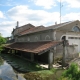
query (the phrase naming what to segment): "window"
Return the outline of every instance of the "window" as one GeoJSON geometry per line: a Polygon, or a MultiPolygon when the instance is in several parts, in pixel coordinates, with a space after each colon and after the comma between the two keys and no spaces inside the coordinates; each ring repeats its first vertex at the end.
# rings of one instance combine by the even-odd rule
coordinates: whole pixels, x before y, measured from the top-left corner
{"type": "Polygon", "coordinates": [[[79,32],[80,32],[80,30],[78,26],[76,26],[72,28],[72,31],[79,32]]]}
{"type": "Polygon", "coordinates": [[[68,39],[80,39],[80,37],[68,37],[68,39]]]}
{"type": "Polygon", "coordinates": [[[35,37],[35,41],[38,41],[38,37],[35,37]]]}
{"type": "Polygon", "coordinates": [[[24,42],[24,38],[22,38],[22,42],[24,42]]]}
{"type": "Polygon", "coordinates": [[[45,40],[50,40],[50,36],[48,35],[46,35],[45,40]]]}
{"type": "Polygon", "coordinates": [[[74,37],[68,37],[68,39],[74,39],[74,37]]]}
{"type": "Polygon", "coordinates": [[[30,40],[29,36],[27,40],[30,41],[30,40]]]}

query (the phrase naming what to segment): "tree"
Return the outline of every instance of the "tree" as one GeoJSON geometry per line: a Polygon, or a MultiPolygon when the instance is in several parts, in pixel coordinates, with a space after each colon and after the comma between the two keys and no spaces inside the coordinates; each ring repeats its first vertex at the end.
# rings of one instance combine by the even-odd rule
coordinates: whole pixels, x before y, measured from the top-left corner
{"type": "Polygon", "coordinates": [[[0,37],[0,46],[5,43],[6,43],[6,39],[1,36],[0,37]]]}

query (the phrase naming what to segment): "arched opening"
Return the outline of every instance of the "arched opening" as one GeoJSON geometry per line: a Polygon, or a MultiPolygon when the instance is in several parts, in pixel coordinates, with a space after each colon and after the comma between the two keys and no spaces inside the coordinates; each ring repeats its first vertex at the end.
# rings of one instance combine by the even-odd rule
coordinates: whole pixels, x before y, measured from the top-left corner
{"type": "Polygon", "coordinates": [[[78,26],[74,26],[72,29],[72,31],[76,32],[80,32],[80,28],[78,26]]]}
{"type": "Polygon", "coordinates": [[[30,41],[30,38],[28,36],[27,40],[30,41]]]}
{"type": "Polygon", "coordinates": [[[62,40],[66,40],[66,36],[62,36],[62,40]]]}
{"type": "Polygon", "coordinates": [[[35,37],[35,41],[38,41],[38,37],[35,37]]]}
{"type": "Polygon", "coordinates": [[[46,35],[45,40],[50,40],[50,36],[48,35],[46,35]]]}

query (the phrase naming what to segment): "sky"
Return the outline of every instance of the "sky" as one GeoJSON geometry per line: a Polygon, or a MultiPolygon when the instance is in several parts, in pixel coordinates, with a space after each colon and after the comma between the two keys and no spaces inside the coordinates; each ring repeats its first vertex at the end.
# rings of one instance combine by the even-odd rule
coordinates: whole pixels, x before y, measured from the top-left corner
{"type": "MultiPolygon", "coordinates": [[[[56,23],[54,22],[60,23],[60,0],[0,0],[0,33],[1,33],[3,37],[7,37],[11,36],[11,31],[12,33],[13,27],[14,29],[18,20],[19,22],[19,27],[26,24],[30,23],[34,25],[35,26],[43,25],[46,26],[54,25],[56,23]]],[[[69,21],[78,20],[80,20],[80,0],[61,0],[61,23],[69,21]]]]}

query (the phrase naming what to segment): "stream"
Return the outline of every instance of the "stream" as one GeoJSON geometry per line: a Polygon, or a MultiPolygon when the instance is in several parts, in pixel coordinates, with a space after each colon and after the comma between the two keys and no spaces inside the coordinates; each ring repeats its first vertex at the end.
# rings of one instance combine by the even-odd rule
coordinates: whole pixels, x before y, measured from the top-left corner
{"type": "Polygon", "coordinates": [[[62,74],[63,70],[57,70],[56,75],[54,73],[54,69],[50,70],[47,70],[47,68],[44,68],[35,63],[33,63],[20,57],[16,56],[12,54],[2,54],[1,52],[0,57],[0,80],[57,80],[57,78],[59,78],[62,74]]]}
{"type": "Polygon", "coordinates": [[[4,60],[0,55],[0,80],[27,80],[21,75],[22,74],[13,69],[13,67],[9,64],[8,64],[6,60],[4,60]]]}

